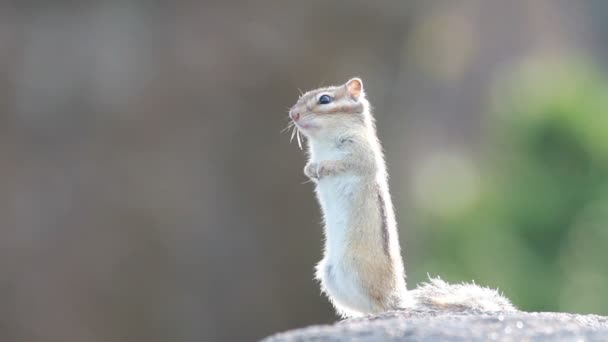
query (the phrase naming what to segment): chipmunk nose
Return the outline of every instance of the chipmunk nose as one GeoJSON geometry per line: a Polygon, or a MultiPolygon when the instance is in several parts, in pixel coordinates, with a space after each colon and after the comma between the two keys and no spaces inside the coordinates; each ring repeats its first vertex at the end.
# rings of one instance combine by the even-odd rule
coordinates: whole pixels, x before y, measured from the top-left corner
{"type": "Polygon", "coordinates": [[[290,114],[291,118],[295,121],[298,121],[300,118],[300,114],[297,112],[291,112],[290,114]]]}

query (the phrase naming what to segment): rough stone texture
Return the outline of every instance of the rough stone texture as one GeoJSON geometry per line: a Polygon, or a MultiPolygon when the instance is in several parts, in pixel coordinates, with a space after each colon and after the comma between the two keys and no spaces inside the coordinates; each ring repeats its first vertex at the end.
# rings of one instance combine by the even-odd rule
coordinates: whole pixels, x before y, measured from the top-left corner
{"type": "Polygon", "coordinates": [[[265,342],[310,341],[484,341],[492,340],[503,341],[608,341],[608,317],[593,315],[581,315],[562,313],[536,313],[518,312],[465,314],[461,313],[399,312],[390,312],[381,315],[341,321],[331,325],[312,326],[273,335],[263,340],[265,342]]]}

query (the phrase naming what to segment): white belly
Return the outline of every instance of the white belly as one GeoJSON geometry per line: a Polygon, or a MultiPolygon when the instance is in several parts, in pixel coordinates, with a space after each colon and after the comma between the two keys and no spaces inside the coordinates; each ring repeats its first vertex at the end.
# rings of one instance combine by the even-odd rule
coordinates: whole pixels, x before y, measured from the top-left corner
{"type": "Polygon", "coordinates": [[[355,191],[360,188],[360,177],[354,175],[342,174],[339,177],[331,176],[321,179],[316,186],[316,192],[324,214],[327,257],[332,259],[342,257],[346,241],[346,232],[349,225],[354,223],[348,221],[351,219],[349,214],[354,210],[355,191]]]}
{"type": "MultiPolygon", "coordinates": [[[[362,210],[356,206],[361,205],[361,192],[365,181],[364,177],[346,172],[333,176],[325,176],[316,183],[316,194],[324,215],[325,249],[324,257],[317,267],[317,277],[321,282],[323,291],[327,293],[338,311],[345,316],[358,316],[373,309],[368,294],[361,287],[361,282],[358,278],[357,272],[344,258],[345,250],[348,246],[347,235],[349,228],[358,222],[351,222],[353,218],[352,213],[362,210]]],[[[329,149],[314,149],[311,158],[311,162],[322,162],[326,160],[341,160],[344,156],[343,152],[329,149]]]]}
{"type": "Polygon", "coordinates": [[[364,290],[360,287],[361,282],[357,279],[358,274],[344,259],[344,254],[347,243],[346,233],[349,226],[356,223],[349,221],[353,218],[348,214],[358,209],[354,208],[355,204],[356,191],[361,191],[361,177],[353,175],[342,174],[337,177],[327,177],[319,181],[316,188],[317,195],[324,212],[326,243],[324,258],[318,266],[317,277],[321,280],[324,291],[328,293],[338,310],[350,316],[354,316],[362,312],[370,312],[372,304],[364,290]]]}

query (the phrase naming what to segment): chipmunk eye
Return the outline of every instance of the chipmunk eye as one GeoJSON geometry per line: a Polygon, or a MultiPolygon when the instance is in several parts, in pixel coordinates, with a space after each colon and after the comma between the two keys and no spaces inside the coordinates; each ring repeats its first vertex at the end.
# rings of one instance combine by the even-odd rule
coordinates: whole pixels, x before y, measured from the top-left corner
{"type": "Polygon", "coordinates": [[[328,95],[323,95],[319,98],[318,103],[321,104],[328,104],[332,102],[332,97],[328,95]]]}

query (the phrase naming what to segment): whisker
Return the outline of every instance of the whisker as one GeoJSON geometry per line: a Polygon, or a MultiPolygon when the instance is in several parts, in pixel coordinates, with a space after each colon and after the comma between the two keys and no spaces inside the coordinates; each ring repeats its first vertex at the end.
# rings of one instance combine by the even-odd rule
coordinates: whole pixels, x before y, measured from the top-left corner
{"type": "Polygon", "coordinates": [[[290,139],[290,143],[292,142],[296,133],[297,129],[297,126],[296,128],[294,124],[290,139]]]}
{"type": "Polygon", "coordinates": [[[303,91],[299,88],[297,88],[300,93],[300,96],[303,96],[304,95],[303,91]]]}
{"type": "Polygon", "coordinates": [[[297,134],[296,132],[297,137],[298,145],[301,150],[303,149],[302,146],[301,140],[300,133],[299,129],[297,129],[297,134]]]}
{"type": "Polygon", "coordinates": [[[284,133],[284,132],[289,130],[295,123],[291,122],[283,129],[282,129],[280,133],[284,133]]]}

